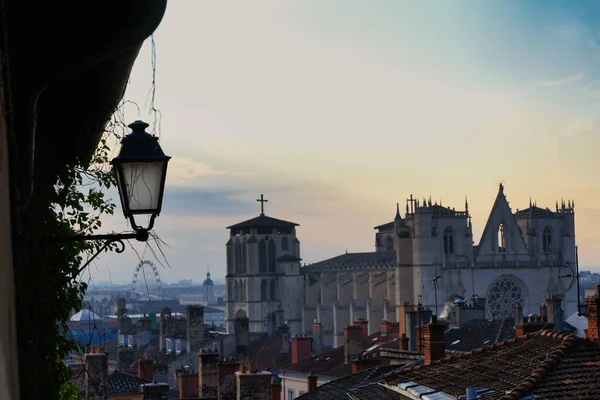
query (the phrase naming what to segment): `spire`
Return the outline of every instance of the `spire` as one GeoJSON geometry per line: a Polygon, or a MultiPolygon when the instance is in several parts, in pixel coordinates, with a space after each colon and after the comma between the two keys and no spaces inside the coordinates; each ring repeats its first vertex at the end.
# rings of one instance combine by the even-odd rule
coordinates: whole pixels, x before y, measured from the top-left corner
{"type": "Polygon", "coordinates": [[[530,196],[529,201],[529,208],[533,207],[532,206],[532,200],[530,196]]]}
{"type": "Polygon", "coordinates": [[[499,185],[499,193],[503,194],[504,192],[504,186],[501,182],[499,185]]]}
{"type": "Polygon", "coordinates": [[[559,209],[558,202],[559,201],[556,201],[556,211],[557,213],[559,209]]]}
{"type": "Polygon", "coordinates": [[[468,204],[468,200],[466,195],[465,198],[465,211],[468,216],[469,213],[468,204]]]}
{"type": "Polygon", "coordinates": [[[575,205],[575,203],[573,199],[571,204],[573,209],[574,209],[575,205]]]}
{"type": "Polygon", "coordinates": [[[395,221],[400,221],[402,219],[400,214],[399,207],[399,203],[397,203],[397,212],[395,217],[395,221]]]}
{"type": "Polygon", "coordinates": [[[409,212],[408,200],[406,204],[405,216],[408,216],[409,212]]]}
{"type": "Polygon", "coordinates": [[[571,209],[571,200],[568,200],[568,209],[571,209]]]}

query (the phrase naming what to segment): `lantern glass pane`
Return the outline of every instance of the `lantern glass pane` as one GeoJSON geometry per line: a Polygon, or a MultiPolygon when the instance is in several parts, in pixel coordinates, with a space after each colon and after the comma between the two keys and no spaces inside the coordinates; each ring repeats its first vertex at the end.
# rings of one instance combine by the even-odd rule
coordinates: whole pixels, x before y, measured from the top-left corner
{"type": "Polygon", "coordinates": [[[151,214],[157,211],[161,194],[161,188],[164,168],[166,167],[166,163],[162,161],[146,162],[122,162],[121,167],[125,187],[120,189],[124,192],[124,200],[127,202],[129,210],[132,214],[151,214]]]}

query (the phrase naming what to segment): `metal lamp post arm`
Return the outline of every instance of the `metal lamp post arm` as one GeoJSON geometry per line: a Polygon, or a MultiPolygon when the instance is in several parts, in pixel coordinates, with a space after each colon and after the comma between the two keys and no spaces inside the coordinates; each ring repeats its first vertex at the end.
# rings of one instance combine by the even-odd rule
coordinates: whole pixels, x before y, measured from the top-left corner
{"type": "Polygon", "coordinates": [[[62,241],[95,241],[102,240],[106,241],[102,245],[96,252],[96,253],[89,258],[84,265],[79,268],[76,275],[80,274],[96,257],[113,243],[117,243],[117,248],[114,250],[118,253],[123,253],[125,249],[125,245],[123,240],[135,239],[143,242],[148,239],[148,231],[142,228],[138,228],[134,233],[107,234],[95,235],[88,235],[70,236],[61,238],[62,241]]]}

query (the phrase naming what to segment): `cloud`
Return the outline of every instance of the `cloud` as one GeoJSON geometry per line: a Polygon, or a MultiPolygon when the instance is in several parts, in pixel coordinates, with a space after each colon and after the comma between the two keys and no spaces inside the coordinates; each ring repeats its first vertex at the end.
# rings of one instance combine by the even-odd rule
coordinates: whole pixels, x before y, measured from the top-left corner
{"type": "Polygon", "coordinates": [[[196,188],[191,187],[166,187],[163,207],[164,213],[196,215],[233,215],[246,213],[250,213],[256,209],[255,205],[252,202],[240,200],[243,197],[255,196],[238,190],[231,189],[196,188]]]}
{"type": "Polygon", "coordinates": [[[168,181],[169,185],[182,186],[188,186],[203,177],[226,176],[236,176],[241,177],[253,176],[254,172],[240,172],[230,171],[223,169],[217,169],[210,166],[205,163],[196,161],[187,158],[175,157],[169,162],[168,177],[168,181]]]}
{"type": "Polygon", "coordinates": [[[542,81],[537,81],[533,83],[534,86],[543,87],[557,87],[569,85],[576,83],[582,80],[586,76],[585,72],[579,72],[579,73],[566,77],[552,80],[542,81]]]}

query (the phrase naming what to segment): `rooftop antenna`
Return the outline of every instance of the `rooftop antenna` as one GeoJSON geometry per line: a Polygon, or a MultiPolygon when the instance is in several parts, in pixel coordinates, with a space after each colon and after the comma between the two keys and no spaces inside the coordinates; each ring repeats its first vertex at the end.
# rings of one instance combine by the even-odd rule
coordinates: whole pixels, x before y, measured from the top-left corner
{"type": "Polygon", "coordinates": [[[572,266],[570,262],[566,262],[566,266],[570,269],[571,273],[567,274],[559,275],[559,277],[564,278],[572,278],[571,282],[569,286],[568,291],[572,290],[572,286],[576,283],[577,287],[577,312],[578,316],[585,316],[587,313],[587,305],[581,303],[580,292],[579,278],[580,278],[578,262],[578,246],[575,246],[576,257],[575,266],[575,270],[572,266]]]}

